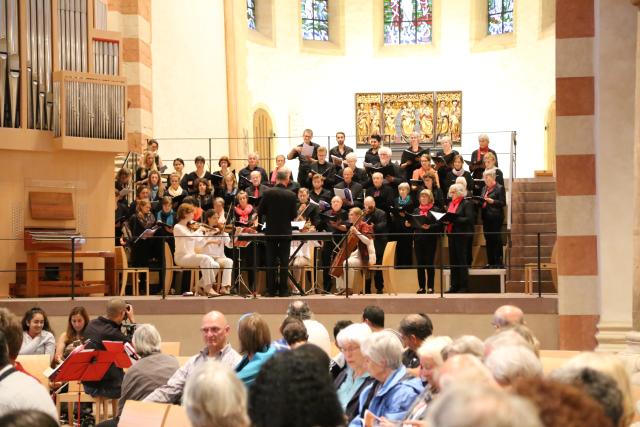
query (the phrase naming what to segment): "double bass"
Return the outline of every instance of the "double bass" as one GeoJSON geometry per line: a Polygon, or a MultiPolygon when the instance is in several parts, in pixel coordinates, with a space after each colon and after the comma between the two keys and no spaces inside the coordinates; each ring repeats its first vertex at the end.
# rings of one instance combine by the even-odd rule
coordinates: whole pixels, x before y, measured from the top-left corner
{"type": "MultiPolygon", "coordinates": [[[[360,241],[357,235],[353,231],[352,229],[349,229],[348,233],[344,236],[339,245],[339,250],[331,264],[330,275],[335,278],[339,278],[343,276],[344,272],[344,263],[352,252],[357,249],[360,241]]],[[[372,234],[373,230],[373,226],[363,221],[364,216],[367,212],[363,212],[358,218],[353,225],[361,234],[372,234]]]]}

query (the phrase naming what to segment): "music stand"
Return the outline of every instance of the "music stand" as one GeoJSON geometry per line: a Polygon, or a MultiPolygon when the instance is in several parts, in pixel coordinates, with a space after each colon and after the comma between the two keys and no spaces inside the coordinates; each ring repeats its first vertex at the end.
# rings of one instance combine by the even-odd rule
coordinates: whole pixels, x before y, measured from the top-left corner
{"type": "MultiPolygon", "coordinates": [[[[49,375],[49,379],[62,382],[78,381],[81,385],[83,381],[100,381],[113,363],[119,368],[127,368],[132,365],[131,361],[125,351],[123,342],[114,342],[104,341],[103,344],[107,350],[84,349],[84,346],[79,347],[73,352],[49,375]]],[[[78,425],[80,425],[81,412],[80,408],[82,391],[80,386],[78,389],[78,404],[77,417],[78,425]]]]}

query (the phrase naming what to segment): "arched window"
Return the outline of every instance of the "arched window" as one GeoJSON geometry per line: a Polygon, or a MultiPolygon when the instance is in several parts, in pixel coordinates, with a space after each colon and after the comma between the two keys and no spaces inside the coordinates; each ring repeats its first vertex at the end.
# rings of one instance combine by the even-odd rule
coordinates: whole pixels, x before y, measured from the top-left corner
{"type": "Polygon", "coordinates": [[[256,30],[256,13],[255,0],[247,0],[247,22],[248,28],[255,30],[256,30]]]}
{"type": "Polygon", "coordinates": [[[508,33],[512,33],[514,30],[514,4],[515,0],[488,0],[488,24],[487,33],[490,35],[498,35],[508,33]]]}
{"type": "Polygon", "coordinates": [[[301,0],[302,37],[305,40],[312,40],[329,41],[329,19],[328,0],[301,0]]]}
{"type": "Polygon", "coordinates": [[[432,0],[384,0],[384,44],[424,44],[431,43],[432,39],[432,0]]]}

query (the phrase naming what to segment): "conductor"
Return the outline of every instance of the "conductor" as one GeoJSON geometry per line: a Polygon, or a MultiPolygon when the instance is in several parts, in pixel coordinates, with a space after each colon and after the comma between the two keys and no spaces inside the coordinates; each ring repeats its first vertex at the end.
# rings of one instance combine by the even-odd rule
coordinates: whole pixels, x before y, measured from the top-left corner
{"type": "Polygon", "coordinates": [[[276,296],[285,297],[289,295],[287,286],[288,280],[288,269],[292,230],[291,223],[296,217],[297,213],[296,205],[297,199],[294,193],[286,189],[290,175],[289,169],[283,168],[276,173],[276,185],[264,193],[263,197],[258,209],[259,214],[266,222],[265,235],[270,236],[266,241],[267,275],[267,291],[266,296],[276,296]],[[275,273],[279,267],[279,276],[275,273]]]}

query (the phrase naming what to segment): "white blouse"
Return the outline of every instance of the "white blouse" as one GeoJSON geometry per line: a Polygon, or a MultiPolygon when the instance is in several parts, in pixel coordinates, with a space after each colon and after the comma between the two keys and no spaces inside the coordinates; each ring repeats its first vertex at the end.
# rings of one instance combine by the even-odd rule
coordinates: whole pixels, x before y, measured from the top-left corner
{"type": "Polygon", "coordinates": [[[23,339],[19,354],[22,355],[38,355],[47,354],[54,357],[56,345],[55,338],[52,333],[45,330],[43,330],[39,335],[33,338],[26,332],[23,332],[23,339]]]}
{"type": "Polygon", "coordinates": [[[178,223],[174,225],[173,229],[175,241],[175,251],[174,256],[177,263],[180,263],[184,258],[192,256],[196,254],[196,247],[202,247],[204,243],[203,240],[204,237],[200,230],[193,231],[186,226],[178,223]]]}

